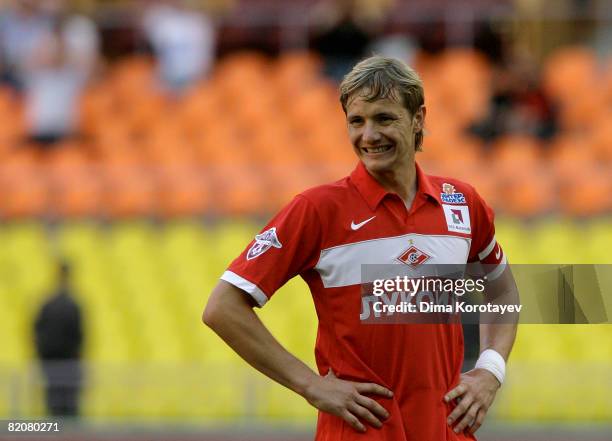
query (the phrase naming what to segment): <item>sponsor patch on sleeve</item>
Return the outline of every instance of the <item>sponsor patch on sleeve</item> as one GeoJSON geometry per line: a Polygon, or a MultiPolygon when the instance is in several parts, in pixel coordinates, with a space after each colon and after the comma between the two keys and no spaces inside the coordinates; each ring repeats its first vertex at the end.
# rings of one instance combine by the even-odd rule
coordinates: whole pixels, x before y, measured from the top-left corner
{"type": "Polygon", "coordinates": [[[251,260],[259,256],[267,251],[273,247],[281,249],[282,245],[277,236],[276,227],[273,227],[255,236],[255,242],[248,251],[246,256],[247,260],[251,260]]]}

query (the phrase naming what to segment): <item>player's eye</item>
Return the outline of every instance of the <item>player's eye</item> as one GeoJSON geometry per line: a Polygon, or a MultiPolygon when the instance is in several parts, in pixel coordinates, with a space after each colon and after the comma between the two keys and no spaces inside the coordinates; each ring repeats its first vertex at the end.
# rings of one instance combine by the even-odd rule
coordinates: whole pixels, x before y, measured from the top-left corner
{"type": "Polygon", "coordinates": [[[363,123],[363,119],[360,117],[353,117],[349,119],[349,124],[354,126],[359,125],[363,123]]]}
{"type": "Polygon", "coordinates": [[[393,121],[395,119],[389,115],[381,115],[377,118],[379,122],[383,124],[387,124],[393,121]]]}

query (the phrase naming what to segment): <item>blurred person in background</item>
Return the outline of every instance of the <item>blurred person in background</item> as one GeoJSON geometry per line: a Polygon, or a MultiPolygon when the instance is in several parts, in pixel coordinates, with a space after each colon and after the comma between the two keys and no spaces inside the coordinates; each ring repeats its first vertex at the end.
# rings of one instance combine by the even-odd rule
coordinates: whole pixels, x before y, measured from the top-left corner
{"type": "Polygon", "coordinates": [[[504,35],[491,22],[482,22],[477,26],[474,43],[475,49],[484,55],[493,67],[492,91],[487,115],[481,121],[475,121],[469,128],[470,132],[489,143],[504,135],[520,135],[531,136],[546,140],[552,139],[557,130],[557,119],[556,110],[541,86],[537,63],[529,53],[510,46],[504,35]]]}
{"type": "Polygon", "coordinates": [[[71,294],[72,288],[70,282],[70,265],[63,260],[58,267],[58,281],[57,288],[42,306],[35,320],[35,345],[45,379],[46,404],[49,415],[73,417],[79,415],[79,397],[81,386],[81,370],[80,361],[83,337],[81,310],[71,294]]]}
{"type": "Polygon", "coordinates": [[[323,56],[324,66],[324,73],[339,84],[343,77],[361,58],[367,54],[370,44],[374,42],[381,29],[381,25],[387,13],[393,2],[386,0],[367,1],[359,0],[325,0],[316,5],[311,20],[314,24],[310,39],[310,48],[323,56]]]}
{"type": "Polygon", "coordinates": [[[35,0],[12,0],[0,10],[0,57],[1,77],[2,81],[17,90],[21,90],[24,71],[43,41],[47,38],[53,27],[52,17],[41,7],[43,2],[35,0]]]}
{"type": "Polygon", "coordinates": [[[505,325],[480,323],[480,354],[475,368],[462,374],[463,336],[460,324],[365,324],[359,317],[364,314],[361,271],[362,264],[414,265],[426,261],[433,264],[483,264],[486,274],[485,301],[502,298],[510,304],[518,303],[517,289],[503,250],[496,240],[493,212],[470,185],[453,179],[426,175],[414,159],[422,144],[426,110],[422,82],[414,71],[398,60],[376,56],[358,63],[340,85],[340,98],[353,148],[359,160],[354,172],[339,181],[304,191],[283,208],[230,266],[212,292],[202,320],[254,368],[297,393],[319,410],[316,440],[391,440],[395,441],[472,440],[504,380],[506,362],[514,342],[517,322],[505,325]],[[277,289],[299,274],[311,290],[319,322],[315,352],[318,374],[280,346],[251,308],[264,306],[277,289]]]}
{"type": "Polygon", "coordinates": [[[41,147],[52,146],[66,137],[74,135],[78,124],[78,113],[81,94],[97,64],[99,49],[99,40],[97,28],[91,20],[83,16],[69,14],[66,4],[58,2],[53,27],[46,33],[24,62],[21,82],[24,86],[27,129],[30,140],[41,147]]]}
{"type": "Polygon", "coordinates": [[[47,9],[54,18],[54,22],[58,25],[61,39],[65,48],[65,52],[68,63],[76,69],[80,71],[81,75],[87,79],[96,73],[100,58],[100,37],[98,28],[96,24],[90,17],[71,8],[71,3],[67,0],[50,0],[47,9]]]}
{"type": "Polygon", "coordinates": [[[174,93],[179,93],[186,89],[208,73],[214,63],[214,50],[216,42],[216,32],[213,22],[207,15],[189,6],[186,0],[161,0],[159,1],[144,2],[144,13],[142,21],[143,32],[154,53],[157,63],[158,76],[164,89],[174,93]]]}

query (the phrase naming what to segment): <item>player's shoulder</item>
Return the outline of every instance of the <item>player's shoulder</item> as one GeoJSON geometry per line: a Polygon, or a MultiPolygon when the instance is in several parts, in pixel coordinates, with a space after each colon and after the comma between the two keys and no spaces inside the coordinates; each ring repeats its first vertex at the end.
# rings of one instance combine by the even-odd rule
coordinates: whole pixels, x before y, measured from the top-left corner
{"type": "Polygon", "coordinates": [[[346,200],[347,194],[351,191],[348,182],[348,177],[346,177],[336,181],[312,187],[305,190],[298,195],[306,199],[315,205],[320,207],[332,204],[332,205],[339,201],[346,200]]]}
{"type": "Polygon", "coordinates": [[[482,200],[477,191],[471,184],[456,178],[443,176],[431,175],[426,175],[435,192],[441,203],[446,204],[462,204],[471,205],[480,203],[482,200]]]}

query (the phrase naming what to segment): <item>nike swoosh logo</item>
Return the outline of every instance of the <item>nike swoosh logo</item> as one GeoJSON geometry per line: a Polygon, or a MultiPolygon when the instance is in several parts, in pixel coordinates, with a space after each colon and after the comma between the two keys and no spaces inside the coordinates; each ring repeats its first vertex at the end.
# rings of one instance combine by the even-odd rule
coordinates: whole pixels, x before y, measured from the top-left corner
{"type": "Polygon", "coordinates": [[[495,255],[496,260],[498,260],[500,258],[501,254],[501,250],[498,245],[495,255]]]}
{"type": "Polygon", "coordinates": [[[357,224],[356,225],[353,220],[351,223],[351,229],[355,231],[359,229],[372,220],[377,216],[372,216],[372,217],[361,222],[357,224]]]}

